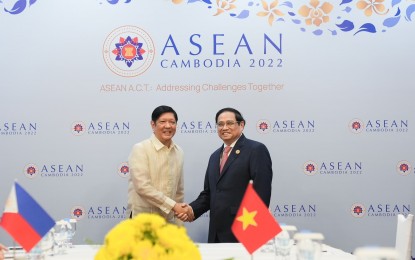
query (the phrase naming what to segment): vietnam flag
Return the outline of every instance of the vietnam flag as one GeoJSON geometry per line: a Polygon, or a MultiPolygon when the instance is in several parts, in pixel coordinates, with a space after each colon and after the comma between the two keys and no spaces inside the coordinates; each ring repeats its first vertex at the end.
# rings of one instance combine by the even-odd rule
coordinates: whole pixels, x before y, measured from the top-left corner
{"type": "Polygon", "coordinates": [[[251,254],[260,247],[281,232],[281,228],[269,211],[267,207],[255,191],[253,187],[252,181],[250,181],[232,226],[232,230],[238,241],[242,243],[250,254],[251,254]]]}
{"type": "Polygon", "coordinates": [[[40,241],[55,224],[55,222],[41,206],[16,182],[15,182],[8,198],[6,202],[5,209],[1,219],[0,224],[14,239],[18,243],[28,252],[40,241]]]}

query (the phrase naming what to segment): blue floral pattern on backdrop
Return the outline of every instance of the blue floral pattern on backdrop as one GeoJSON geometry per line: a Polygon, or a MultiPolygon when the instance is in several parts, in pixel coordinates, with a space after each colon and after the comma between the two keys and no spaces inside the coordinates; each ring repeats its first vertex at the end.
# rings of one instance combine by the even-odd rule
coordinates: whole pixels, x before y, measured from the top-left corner
{"type": "MultiPolygon", "coordinates": [[[[361,33],[373,33],[386,32],[403,21],[412,22],[415,11],[415,0],[343,0],[335,2],[333,1],[319,1],[315,0],[303,1],[282,1],[276,0],[272,1],[260,0],[249,1],[243,0],[217,0],[213,1],[209,0],[171,0],[171,3],[179,5],[197,5],[208,10],[207,15],[220,16],[229,16],[229,19],[263,19],[265,25],[274,27],[283,26],[284,23],[293,23],[301,32],[309,32],[317,36],[327,34],[335,36],[341,33],[349,33],[355,35],[361,33]]],[[[17,15],[21,13],[26,9],[36,3],[36,0],[0,0],[0,3],[11,7],[3,7],[4,11],[12,15],[17,15]]],[[[135,1],[129,0],[107,0],[99,4],[107,3],[112,5],[123,4],[130,4],[135,1]]],[[[139,0],[135,2],[139,5],[139,0]]]]}

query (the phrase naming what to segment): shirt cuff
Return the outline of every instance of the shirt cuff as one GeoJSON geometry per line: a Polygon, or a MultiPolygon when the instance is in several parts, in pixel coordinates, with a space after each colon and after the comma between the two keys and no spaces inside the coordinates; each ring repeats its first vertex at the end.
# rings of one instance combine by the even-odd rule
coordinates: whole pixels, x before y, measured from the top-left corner
{"type": "Polygon", "coordinates": [[[167,214],[169,214],[172,209],[176,203],[175,201],[169,198],[166,198],[166,199],[160,207],[161,210],[167,214]]]}

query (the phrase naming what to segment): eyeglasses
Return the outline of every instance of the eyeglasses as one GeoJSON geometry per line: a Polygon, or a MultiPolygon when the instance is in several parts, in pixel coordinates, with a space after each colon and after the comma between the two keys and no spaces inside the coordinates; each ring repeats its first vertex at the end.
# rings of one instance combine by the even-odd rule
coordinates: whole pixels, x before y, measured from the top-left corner
{"type": "Polygon", "coordinates": [[[167,124],[168,123],[172,126],[176,126],[177,122],[175,121],[167,121],[161,120],[163,121],[158,121],[157,123],[163,126],[167,124]]]}
{"type": "Polygon", "coordinates": [[[227,120],[229,121],[223,122],[223,121],[216,123],[217,128],[223,128],[225,125],[229,127],[230,128],[232,128],[236,125],[234,124],[238,124],[241,122],[239,121],[227,120]]]}

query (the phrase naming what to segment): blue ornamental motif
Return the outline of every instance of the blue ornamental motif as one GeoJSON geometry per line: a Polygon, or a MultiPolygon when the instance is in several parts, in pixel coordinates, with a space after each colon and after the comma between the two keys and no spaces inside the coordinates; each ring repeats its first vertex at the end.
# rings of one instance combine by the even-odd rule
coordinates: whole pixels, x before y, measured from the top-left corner
{"type": "MultiPolygon", "coordinates": [[[[12,8],[10,9],[4,8],[4,11],[13,15],[15,15],[19,14],[24,11],[26,7],[28,7],[32,5],[37,1],[35,0],[17,0],[14,4],[12,8]]],[[[0,4],[3,3],[3,2],[4,1],[0,0],[0,4]]]]}
{"type": "MultiPolygon", "coordinates": [[[[218,0],[213,2],[209,0],[170,0],[175,4],[197,4],[201,6],[205,5],[209,9],[215,10],[214,16],[226,14],[235,19],[242,19],[265,18],[269,26],[278,25],[282,23],[292,23],[298,26],[300,31],[305,32],[310,32],[316,36],[320,36],[326,33],[336,36],[339,32],[356,34],[364,32],[371,33],[385,32],[390,28],[395,27],[400,21],[405,20],[412,23],[412,16],[415,11],[415,0],[404,1],[400,0],[380,1],[382,0],[345,0],[337,1],[337,5],[332,1],[323,2],[325,1],[310,0],[308,4],[288,1],[282,1],[276,0],[272,1],[260,0],[251,1],[223,0],[218,0]],[[361,16],[364,18],[355,19],[361,16]]],[[[111,4],[117,4],[119,0],[106,0],[111,4]]],[[[127,0],[125,3],[131,2],[131,0],[127,0]]]]}
{"type": "MultiPolygon", "coordinates": [[[[257,0],[250,1],[224,0],[210,1],[212,0],[171,0],[173,4],[196,4],[201,7],[209,9],[214,12],[212,16],[227,15],[232,19],[264,19],[266,24],[270,26],[282,26],[283,23],[293,23],[301,32],[309,32],[317,36],[327,34],[335,36],[341,33],[349,33],[355,35],[363,32],[375,34],[373,33],[385,32],[389,29],[396,26],[402,21],[412,22],[415,11],[415,0],[408,0],[404,1],[400,0],[355,0],[327,1],[310,0],[305,2],[301,1],[257,0]]],[[[13,0],[15,1],[11,8],[3,7],[4,11],[12,15],[16,15],[22,12],[28,7],[34,4],[38,0],[13,0]]],[[[122,3],[129,4],[133,0],[106,0],[107,3],[114,5],[122,3]]],[[[4,4],[4,0],[0,0],[0,4],[4,4]]]]}

